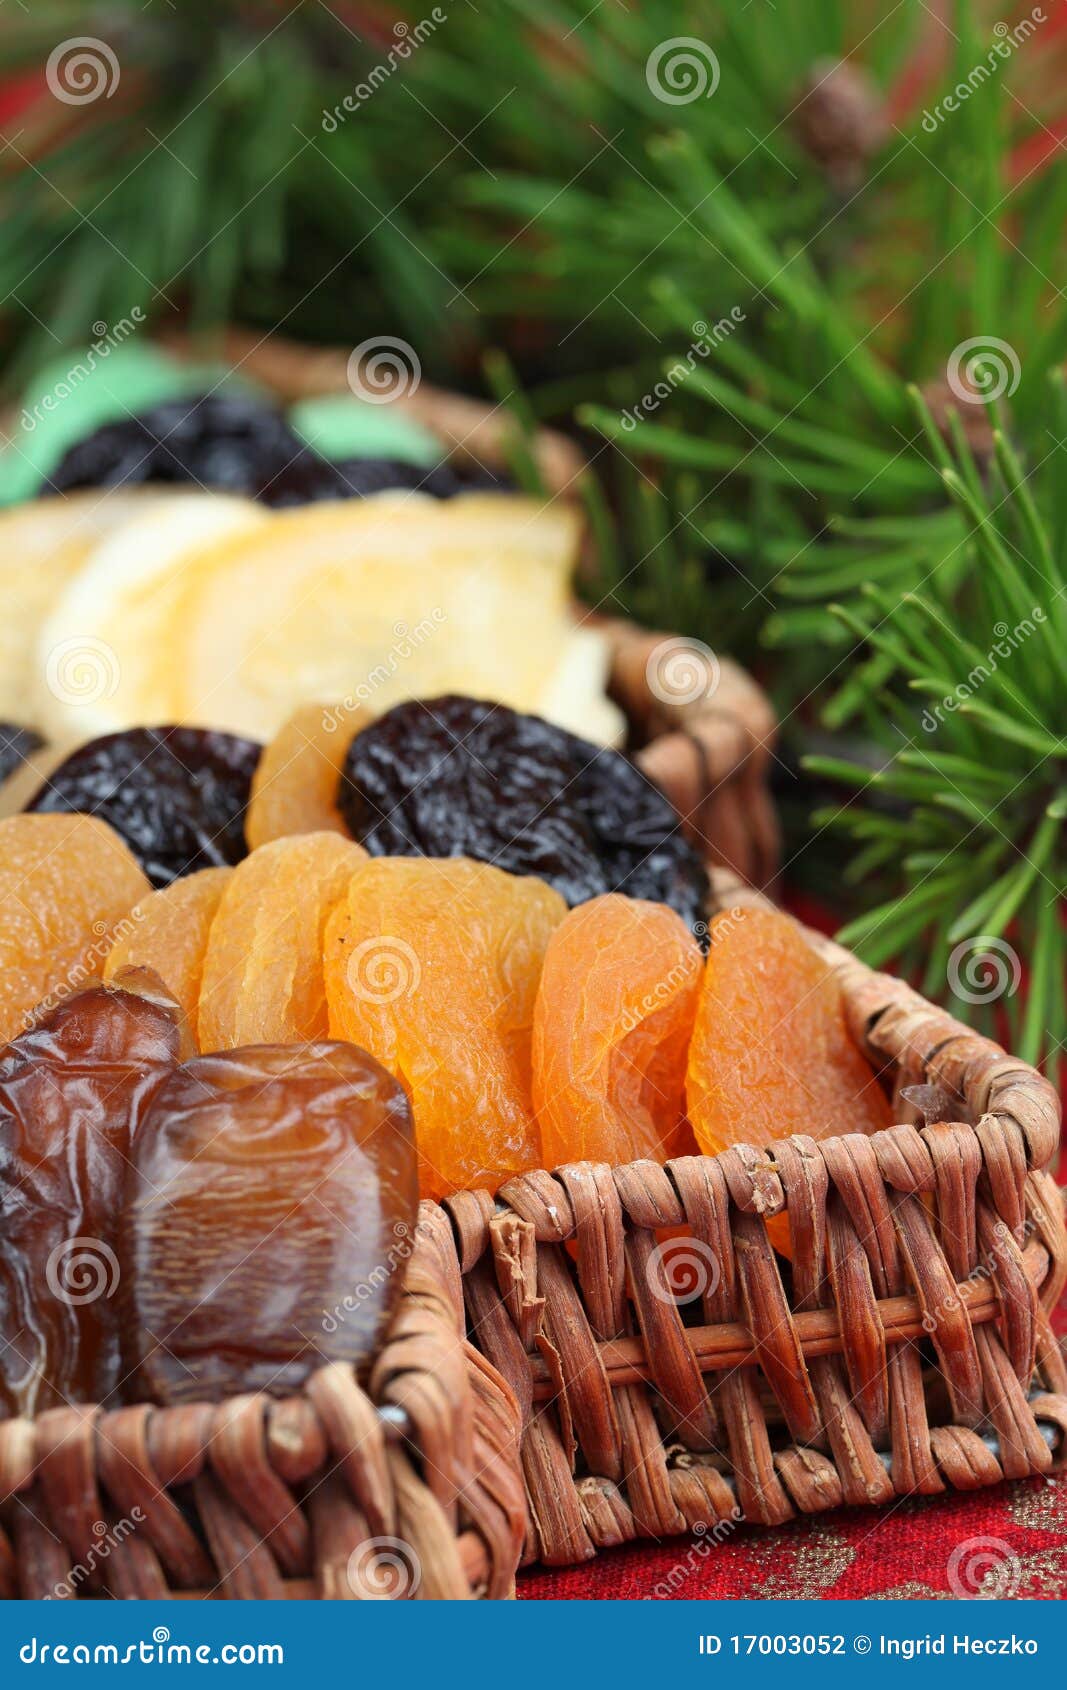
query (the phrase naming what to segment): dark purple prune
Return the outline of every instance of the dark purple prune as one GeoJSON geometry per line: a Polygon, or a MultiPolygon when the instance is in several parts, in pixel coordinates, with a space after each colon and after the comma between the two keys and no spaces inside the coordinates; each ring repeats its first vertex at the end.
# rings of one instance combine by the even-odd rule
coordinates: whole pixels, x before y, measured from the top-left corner
{"type": "Polygon", "coordinates": [[[335,1359],[359,1365],[372,1357],[402,1288],[403,1268],[415,1242],[418,1195],[411,1106],[403,1088],[371,1055],[349,1043],[322,1041],[305,1045],[259,1046],[200,1057],[176,1070],[158,1092],[136,1140],[121,1232],[124,1356],[134,1383],[130,1394],[165,1405],[259,1390],[285,1395],[299,1388],[314,1367],[335,1359]]]}
{"type": "Polygon", "coordinates": [[[289,426],[281,412],[248,395],[221,392],[167,400],[136,416],[104,425],[69,448],[40,489],[43,494],[86,487],[109,487],[147,483],[191,483],[236,494],[257,496],[296,460],[314,456],[289,426]]]}
{"type": "Polygon", "coordinates": [[[154,886],[162,887],[179,877],[205,867],[234,865],[248,855],[243,826],[252,777],[262,749],[258,742],[225,733],[190,727],[137,728],[94,739],[71,753],[26,805],[26,810],[47,813],[86,812],[106,821],[124,840],[154,886]]]}
{"type": "Polygon", "coordinates": [[[463,491],[484,490],[505,490],[507,484],[484,471],[463,477],[447,463],[427,467],[396,459],[354,457],[333,462],[306,456],[291,462],[263,491],[262,500],[269,505],[279,507],[329,500],[371,496],[384,491],[417,491],[445,501],[463,491]]]}
{"type": "Polygon", "coordinates": [[[180,1036],[174,1005],[107,987],[95,987],[72,997],[5,1047],[0,1063],[0,1413],[31,1415],[69,1402],[102,1402],[117,1388],[121,1375],[118,1329],[118,1226],[131,1150],[148,1104],[177,1063],[180,1036]]]}
{"type": "Polygon", "coordinates": [[[535,716],[459,695],[398,705],[356,735],[347,752],[338,793],[339,809],[354,838],[374,856],[464,856],[491,863],[512,873],[536,875],[557,889],[571,906],[611,890],[669,904],[693,927],[705,920],[709,884],[702,859],[682,835],[680,819],[662,792],[624,755],[591,744],[535,716]]]}
{"type": "Polygon", "coordinates": [[[0,725],[0,781],[5,780],[37,750],[44,744],[42,738],[31,729],[3,721],[0,725]]]}

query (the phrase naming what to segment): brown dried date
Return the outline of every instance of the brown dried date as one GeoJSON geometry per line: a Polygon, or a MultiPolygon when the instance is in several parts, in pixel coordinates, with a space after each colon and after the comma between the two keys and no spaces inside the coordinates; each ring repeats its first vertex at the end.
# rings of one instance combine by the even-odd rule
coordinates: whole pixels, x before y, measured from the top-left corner
{"type": "Polygon", "coordinates": [[[131,1396],[164,1404],[221,1398],[248,1389],[283,1395],[298,1388],[315,1366],[337,1358],[358,1364],[370,1356],[400,1293],[402,1265],[410,1253],[418,1206],[411,1108],[403,1088],[368,1053],[348,1044],[323,1041],[284,1047],[260,1046],[200,1057],[177,1070],[158,1093],[136,1144],[122,1232],[125,1361],[131,1373],[131,1396]]]}
{"type": "Polygon", "coordinates": [[[71,998],[7,1046],[0,1057],[0,1413],[31,1415],[67,1402],[103,1402],[117,1387],[121,1376],[116,1293],[119,1275],[116,1231],[131,1148],[148,1103],[177,1061],[179,1028],[167,1004],[107,987],[94,987],[71,998]]]}

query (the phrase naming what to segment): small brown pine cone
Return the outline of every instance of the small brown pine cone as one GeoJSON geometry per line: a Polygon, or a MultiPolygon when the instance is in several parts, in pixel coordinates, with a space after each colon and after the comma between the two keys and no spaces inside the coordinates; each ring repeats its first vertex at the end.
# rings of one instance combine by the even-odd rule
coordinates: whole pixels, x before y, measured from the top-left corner
{"type": "Polygon", "coordinates": [[[881,94],[864,71],[848,61],[823,59],[814,63],[796,97],[789,123],[800,146],[820,165],[835,188],[844,192],[855,188],[861,181],[867,161],[886,140],[889,127],[881,94]]]}

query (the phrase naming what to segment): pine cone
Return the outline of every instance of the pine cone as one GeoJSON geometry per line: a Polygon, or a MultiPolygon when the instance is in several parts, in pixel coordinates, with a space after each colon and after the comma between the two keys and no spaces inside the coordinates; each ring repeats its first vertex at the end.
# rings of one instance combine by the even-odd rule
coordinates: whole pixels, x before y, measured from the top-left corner
{"type": "Polygon", "coordinates": [[[950,444],[949,412],[952,408],[957,412],[964,436],[980,468],[984,468],[992,457],[994,449],[993,426],[979,389],[960,371],[955,388],[945,377],[932,380],[921,386],[921,395],[939,432],[950,444]]]}
{"type": "Polygon", "coordinates": [[[847,61],[823,59],[814,63],[798,96],[789,121],[800,146],[820,165],[835,188],[842,192],[855,188],[862,179],[866,162],[886,140],[889,127],[881,94],[863,70],[847,61]]]}

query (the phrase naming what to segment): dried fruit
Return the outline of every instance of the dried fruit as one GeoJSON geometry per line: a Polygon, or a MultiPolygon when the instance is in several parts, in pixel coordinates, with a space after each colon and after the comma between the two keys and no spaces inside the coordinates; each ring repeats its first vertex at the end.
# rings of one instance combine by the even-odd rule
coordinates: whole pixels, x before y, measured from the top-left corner
{"type": "Polygon", "coordinates": [[[562,898],[545,884],[475,862],[397,859],[368,862],[357,870],[326,928],[325,972],[331,1034],[367,1048],[406,1085],[414,1107],[422,1195],[436,1197],[464,1187],[496,1188],[511,1174],[540,1165],[540,1145],[531,1100],[531,1035],[534,1005],[545,947],[566,910],[562,898]]]}
{"type": "Polygon", "coordinates": [[[262,525],[200,550],[183,569],[175,595],[159,605],[141,697],[166,699],[171,720],[199,720],[208,701],[212,722],[263,738],[272,738],[295,709],[314,697],[368,699],[376,713],[400,699],[460,687],[534,706],[552,675],[571,622],[570,584],[581,528],[575,512],[516,496],[471,494],[442,503],[412,496],[345,501],[276,512],[262,525]]]}
{"type": "Polygon", "coordinates": [[[354,738],[345,761],[338,804],[351,832],[374,855],[464,856],[491,862],[516,874],[535,874],[556,888],[571,906],[611,890],[671,905],[690,927],[703,920],[708,890],[705,866],[681,833],[679,818],[663,794],[622,754],[595,746],[539,718],[464,697],[450,696],[399,705],[354,738]]]}
{"type": "Polygon", "coordinates": [[[104,822],[88,816],[18,816],[0,820],[0,1043],[6,1043],[29,1024],[35,1010],[47,1000],[50,1006],[99,977],[116,933],[131,907],[149,891],[148,882],[122,841],[104,822]]]}
{"type": "Polygon", "coordinates": [[[102,976],[109,983],[122,971],[130,969],[151,969],[172,993],[192,1030],[196,1030],[204,960],[210,927],[233,869],[211,868],[198,871],[150,894],[133,907],[108,955],[102,976]]]}
{"type": "Polygon", "coordinates": [[[259,494],[297,459],[321,460],[307,449],[277,409],[247,395],[229,392],[168,399],[134,416],[103,425],[70,447],[48,477],[48,491],[154,483],[182,483],[250,495],[259,494]]]}
{"type": "Polygon", "coordinates": [[[547,1168],[582,1159],[622,1164],[645,1156],[660,1162],[697,1151],[685,1114],[686,1060],[703,974],[701,949],[678,916],[666,906],[609,894],[574,908],[551,936],[545,956],[533,1023],[533,1097],[547,1168]]]}
{"type": "Polygon", "coordinates": [[[0,1413],[31,1415],[70,1402],[102,1402],[115,1390],[121,1377],[116,1294],[119,1278],[117,1226],[131,1147],[148,1104],[177,1061],[178,1035],[175,1020],[162,1005],[119,991],[97,986],[70,998],[38,1025],[15,1039],[0,1056],[0,1405],[0,1413]]]}
{"type": "Polygon", "coordinates": [[[309,704],[298,709],[264,750],[252,779],[251,796],[246,821],[246,835],[250,848],[256,848],[272,840],[296,834],[329,830],[350,837],[336,804],[340,770],[348,744],[355,733],[372,719],[360,706],[309,704]]]}
{"type": "Polygon", "coordinates": [[[261,748],[255,742],[224,733],[189,727],[139,728],[93,740],[69,754],[27,806],[28,810],[48,813],[86,811],[107,821],[126,842],[153,884],[160,887],[197,869],[238,863],[245,856],[244,821],[252,776],[261,748]]]}
{"type": "MultiPolygon", "coordinates": [[[[740,908],[720,915],[712,923],[710,948],[690,1051],[686,1086],[689,1117],[702,1150],[710,1155],[740,1141],[761,1145],[802,1133],[819,1139],[850,1132],[872,1132],[892,1124],[891,1107],[863,1053],[855,1045],[846,1025],[840,988],[831,968],[810,948],[792,919],[776,911],[740,908]]],[[[775,1244],[784,1249],[788,1233],[780,1219],[770,1222],[775,1244]]]]}
{"type": "Polygon", "coordinates": [[[78,654],[62,648],[45,652],[44,673],[37,673],[38,636],[43,621],[100,540],[137,513],[150,509],[157,495],[149,489],[136,489],[102,499],[93,492],[30,501],[0,512],[0,715],[15,720],[26,715],[29,702],[40,684],[69,691],[73,664],[75,685],[81,684],[78,654]]]}
{"type": "Polygon", "coordinates": [[[358,1364],[370,1357],[400,1293],[403,1265],[412,1247],[417,1201],[410,1107],[402,1089],[364,1050],[321,1041],[299,1047],[259,1048],[200,1057],[175,1072],[158,1094],[137,1138],[120,1254],[128,1313],[123,1330],[126,1365],[135,1375],[130,1395],[165,1404],[191,1400],[217,1400],[239,1391],[293,1392],[316,1365],[336,1358],[358,1364]]]}
{"type": "Polygon", "coordinates": [[[137,503],[137,512],[101,539],[56,598],[39,631],[31,714],[50,738],[67,746],[149,722],[209,719],[216,728],[225,727],[210,698],[197,701],[193,710],[181,696],[180,678],[168,668],[170,622],[188,564],[205,547],[237,533],[269,525],[270,516],[253,501],[216,494],[184,490],[166,493],[107,496],[137,503]]]}
{"type": "Polygon", "coordinates": [[[360,847],[334,833],[321,832],[281,839],[260,847],[232,872],[211,928],[204,961],[199,1010],[199,1040],[203,1051],[230,1049],[249,1044],[284,1044],[326,1037],[328,1025],[323,968],[323,947],[327,918],[345,892],[353,873],[366,858],[360,847]]]}
{"type": "Polygon", "coordinates": [[[5,780],[31,756],[43,743],[39,735],[31,729],[3,721],[0,725],[0,781],[5,780]]]}

